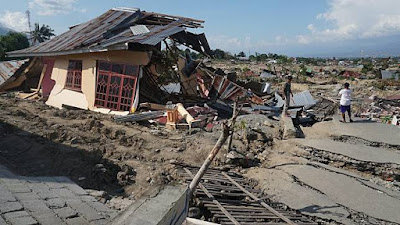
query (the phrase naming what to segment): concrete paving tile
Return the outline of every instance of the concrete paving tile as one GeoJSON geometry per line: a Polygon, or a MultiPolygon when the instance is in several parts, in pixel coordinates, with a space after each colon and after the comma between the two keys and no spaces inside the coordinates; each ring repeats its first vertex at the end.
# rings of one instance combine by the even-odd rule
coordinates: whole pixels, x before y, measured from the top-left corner
{"type": "Polygon", "coordinates": [[[39,224],[34,218],[30,216],[25,216],[27,217],[20,217],[9,219],[11,220],[7,221],[13,225],[35,225],[39,224]]]}
{"type": "Polygon", "coordinates": [[[101,220],[97,220],[90,222],[90,225],[103,225],[110,224],[110,221],[105,219],[99,219],[101,220]]]}
{"type": "Polygon", "coordinates": [[[89,225],[89,223],[85,218],[81,217],[76,217],[75,218],[67,219],[66,222],[68,225],[89,225]]]}
{"type": "Polygon", "coordinates": [[[30,214],[28,212],[24,211],[14,211],[16,212],[12,212],[6,213],[2,215],[5,219],[6,221],[10,221],[11,219],[19,217],[23,217],[30,216],[30,214]]]}
{"type": "Polygon", "coordinates": [[[22,201],[35,200],[39,200],[39,196],[32,192],[28,192],[30,193],[14,193],[14,195],[18,201],[22,201]]]}
{"type": "Polygon", "coordinates": [[[58,195],[49,189],[50,190],[43,189],[45,190],[42,190],[38,192],[36,192],[39,197],[44,200],[55,198],[58,198],[58,195]]]}
{"type": "Polygon", "coordinates": [[[64,208],[54,209],[54,212],[61,218],[65,220],[69,218],[72,218],[77,216],[78,215],[76,211],[69,207],[62,207],[64,208]]]}
{"type": "Polygon", "coordinates": [[[57,215],[53,212],[49,213],[45,213],[33,212],[32,215],[41,225],[64,225],[66,224],[63,220],[56,216],[57,215]]]}
{"type": "Polygon", "coordinates": [[[18,202],[8,202],[0,204],[0,211],[1,213],[5,213],[10,212],[23,210],[23,206],[18,202]]]}
{"type": "Polygon", "coordinates": [[[54,199],[49,199],[45,201],[45,203],[48,207],[52,209],[57,208],[61,208],[66,206],[66,201],[60,198],[52,198],[54,199]]]}
{"type": "Polygon", "coordinates": [[[7,187],[11,192],[16,193],[28,193],[32,191],[28,186],[22,183],[16,183],[14,184],[7,184],[7,187]]]}
{"type": "Polygon", "coordinates": [[[0,225],[7,225],[6,221],[0,216],[0,225]]]}
{"type": "Polygon", "coordinates": [[[43,213],[48,212],[52,212],[52,211],[43,201],[39,200],[31,200],[29,201],[21,201],[21,203],[25,209],[26,210],[32,212],[41,212],[43,213]]]}
{"type": "Polygon", "coordinates": [[[0,204],[7,202],[16,201],[16,200],[13,194],[4,186],[1,186],[0,184],[0,204]]]}
{"type": "Polygon", "coordinates": [[[72,208],[89,221],[92,221],[100,219],[104,219],[104,216],[103,216],[98,212],[87,204],[81,201],[80,202],[74,201],[67,201],[67,204],[72,208]]]}
{"type": "Polygon", "coordinates": [[[74,194],[79,195],[87,195],[88,193],[82,188],[76,184],[64,184],[67,189],[71,190],[74,194]]]}
{"type": "Polygon", "coordinates": [[[62,198],[67,199],[71,199],[78,198],[78,196],[76,195],[71,191],[66,188],[60,188],[58,189],[52,189],[52,192],[53,190],[55,194],[62,198]]]}
{"type": "Polygon", "coordinates": [[[109,208],[105,205],[99,202],[88,202],[86,203],[97,211],[100,212],[113,212],[116,211],[109,208]]]}

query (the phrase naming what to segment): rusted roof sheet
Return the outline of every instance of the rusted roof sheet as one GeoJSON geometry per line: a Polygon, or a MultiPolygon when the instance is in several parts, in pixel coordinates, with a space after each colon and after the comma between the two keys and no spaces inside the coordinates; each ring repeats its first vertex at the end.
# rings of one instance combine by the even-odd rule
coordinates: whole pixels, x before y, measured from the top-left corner
{"type": "MultiPolygon", "coordinates": [[[[63,55],[90,52],[103,51],[112,45],[124,44],[128,42],[134,42],[142,44],[155,45],[170,35],[174,34],[183,30],[187,27],[200,27],[204,21],[187,18],[141,11],[139,9],[122,8],[118,9],[112,9],[100,16],[92,20],[72,27],[66,32],[36,46],[33,46],[26,49],[11,52],[7,53],[9,57],[36,56],[63,55]],[[143,24],[149,27],[150,33],[138,35],[134,35],[130,27],[139,24],[143,24]]],[[[123,45],[123,48],[127,47],[123,45]]]]}
{"type": "Polygon", "coordinates": [[[7,80],[14,75],[17,70],[23,65],[29,61],[29,59],[26,59],[22,60],[18,60],[6,61],[0,62],[0,85],[1,85],[7,80]]]}

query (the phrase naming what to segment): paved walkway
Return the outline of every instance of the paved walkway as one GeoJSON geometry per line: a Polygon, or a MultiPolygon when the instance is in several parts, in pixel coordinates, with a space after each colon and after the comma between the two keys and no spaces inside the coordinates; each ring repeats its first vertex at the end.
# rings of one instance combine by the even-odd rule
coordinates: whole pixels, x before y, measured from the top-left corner
{"type": "Polygon", "coordinates": [[[72,224],[76,225],[85,224],[108,224],[118,213],[114,210],[110,209],[103,204],[99,202],[93,197],[88,195],[86,191],[66,177],[30,177],[18,176],[9,171],[6,167],[0,165],[0,225],[6,224],[17,225],[24,225],[41,224],[45,225],[72,224]]]}

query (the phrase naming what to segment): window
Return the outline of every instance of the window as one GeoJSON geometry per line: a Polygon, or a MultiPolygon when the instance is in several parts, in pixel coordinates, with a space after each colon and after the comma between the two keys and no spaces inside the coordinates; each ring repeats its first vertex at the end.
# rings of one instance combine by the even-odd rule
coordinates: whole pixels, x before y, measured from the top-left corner
{"type": "Polygon", "coordinates": [[[100,61],[98,62],[96,91],[95,106],[106,108],[118,111],[129,111],[133,101],[135,97],[136,83],[139,70],[139,66],[120,64],[100,61]]]}
{"type": "Polygon", "coordinates": [[[67,76],[65,87],[66,88],[71,90],[80,91],[81,91],[82,73],[82,61],[80,60],[70,60],[69,62],[67,76]]]}

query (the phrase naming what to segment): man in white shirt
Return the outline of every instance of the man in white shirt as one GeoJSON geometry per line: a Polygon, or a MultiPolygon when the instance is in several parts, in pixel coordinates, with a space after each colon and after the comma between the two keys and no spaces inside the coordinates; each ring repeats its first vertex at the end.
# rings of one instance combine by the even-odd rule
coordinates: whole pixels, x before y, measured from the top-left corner
{"type": "Polygon", "coordinates": [[[339,93],[340,97],[341,95],[340,104],[340,110],[342,114],[342,119],[344,119],[339,121],[342,122],[346,122],[345,117],[345,112],[347,111],[350,121],[350,122],[354,122],[353,121],[351,118],[351,107],[350,109],[351,101],[352,92],[349,88],[350,84],[346,82],[344,85],[344,89],[342,89],[339,93]]]}

